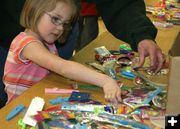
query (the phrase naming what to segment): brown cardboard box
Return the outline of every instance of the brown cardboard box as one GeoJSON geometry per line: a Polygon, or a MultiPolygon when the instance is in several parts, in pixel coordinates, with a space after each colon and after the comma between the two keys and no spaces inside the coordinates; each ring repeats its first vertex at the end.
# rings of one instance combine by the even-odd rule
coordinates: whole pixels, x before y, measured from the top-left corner
{"type": "Polygon", "coordinates": [[[180,32],[179,32],[176,39],[175,40],[173,45],[169,52],[170,56],[171,56],[170,59],[170,66],[169,83],[168,90],[167,101],[167,105],[166,109],[167,114],[171,115],[175,115],[180,114],[180,32]]]}

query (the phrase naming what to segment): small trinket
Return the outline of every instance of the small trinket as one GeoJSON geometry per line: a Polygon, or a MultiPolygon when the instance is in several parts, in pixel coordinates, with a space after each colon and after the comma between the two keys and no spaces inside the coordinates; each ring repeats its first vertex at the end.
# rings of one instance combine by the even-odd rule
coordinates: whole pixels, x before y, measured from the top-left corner
{"type": "Polygon", "coordinates": [[[26,129],[26,125],[23,121],[22,118],[18,120],[18,125],[19,125],[21,129],[26,129]]]}
{"type": "Polygon", "coordinates": [[[71,96],[69,97],[69,101],[72,102],[73,101],[86,102],[90,101],[90,93],[84,92],[72,92],[71,96]]]}
{"type": "Polygon", "coordinates": [[[139,57],[134,57],[132,60],[131,68],[132,66],[132,68],[136,68],[139,67],[139,59],[140,61],[139,57]]]}
{"type": "Polygon", "coordinates": [[[128,79],[132,80],[136,77],[135,76],[132,72],[123,71],[120,73],[120,77],[121,76],[128,79]]]}
{"type": "Polygon", "coordinates": [[[137,85],[144,85],[145,83],[145,82],[141,77],[137,76],[136,76],[134,80],[134,83],[137,85]]]}
{"type": "Polygon", "coordinates": [[[117,80],[116,72],[114,68],[115,63],[116,62],[112,60],[110,61],[106,61],[103,65],[105,69],[105,73],[115,80],[117,80]]]}
{"type": "Polygon", "coordinates": [[[54,105],[56,104],[65,103],[63,102],[68,102],[69,98],[70,97],[58,97],[58,98],[50,100],[49,99],[49,103],[54,105]]]}
{"type": "Polygon", "coordinates": [[[119,57],[116,62],[116,64],[122,67],[126,66],[130,66],[132,63],[131,59],[129,57],[125,56],[121,57],[119,57]]]}
{"type": "Polygon", "coordinates": [[[97,68],[96,69],[101,71],[101,72],[105,73],[105,70],[103,66],[102,65],[95,62],[90,62],[92,63],[89,62],[85,63],[93,67],[93,68],[97,68]]]}
{"type": "Polygon", "coordinates": [[[141,103],[142,101],[140,97],[136,98],[138,97],[134,97],[130,98],[127,98],[123,100],[123,103],[129,106],[134,110],[140,107],[142,107],[151,106],[148,104],[141,103]]]}
{"type": "Polygon", "coordinates": [[[152,70],[148,69],[147,71],[146,69],[146,73],[149,75],[165,75],[170,71],[167,69],[161,69],[158,73],[154,73],[152,70]]]}
{"type": "Polygon", "coordinates": [[[25,109],[25,106],[22,104],[17,105],[15,108],[14,107],[8,115],[7,114],[6,120],[8,121],[15,117],[17,115],[25,109]]]}
{"type": "Polygon", "coordinates": [[[132,110],[133,109],[128,106],[123,104],[121,104],[117,107],[116,112],[116,114],[127,114],[131,112],[132,110]]]}
{"type": "Polygon", "coordinates": [[[139,114],[132,114],[133,119],[136,121],[140,122],[144,122],[144,121],[140,116],[139,114]]]}
{"type": "Polygon", "coordinates": [[[106,48],[105,46],[103,46],[95,48],[96,55],[95,56],[96,60],[97,60],[101,63],[102,63],[109,60],[116,60],[116,56],[111,54],[106,48]]]}
{"type": "Polygon", "coordinates": [[[161,109],[166,109],[166,97],[158,95],[159,96],[155,96],[152,100],[152,101],[154,105],[155,106],[161,109]]]}
{"type": "Polygon", "coordinates": [[[91,128],[94,129],[99,129],[98,123],[97,125],[95,122],[92,122],[91,124],[91,128]]]}
{"type": "Polygon", "coordinates": [[[119,46],[120,49],[124,49],[130,51],[132,51],[131,46],[130,48],[127,44],[123,44],[119,46]]]}
{"type": "Polygon", "coordinates": [[[151,117],[155,117],[159,115],[160,113],[157,111],[153,110],[149,110],[148,112],[147,110],[147,114],[151,117]]]}

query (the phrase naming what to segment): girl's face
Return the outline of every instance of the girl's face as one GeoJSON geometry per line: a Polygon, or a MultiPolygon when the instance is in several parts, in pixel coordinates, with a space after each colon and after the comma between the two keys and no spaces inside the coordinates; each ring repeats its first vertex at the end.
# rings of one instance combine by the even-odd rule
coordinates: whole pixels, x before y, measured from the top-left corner
{"type": "Polygon", "coordinates": [[[41,17],[39,22],[37,26],[38,31],[40,35],[41,39],[48,43],[53,43],[63,34],[65,27],[69,25],[70,23],[71,18],[73,13],[72,11],[73,11],[71,7],[66,3],[62,2],[58,2],[55,9],[50,12],[45,12],[43,16],[41,17]]]}

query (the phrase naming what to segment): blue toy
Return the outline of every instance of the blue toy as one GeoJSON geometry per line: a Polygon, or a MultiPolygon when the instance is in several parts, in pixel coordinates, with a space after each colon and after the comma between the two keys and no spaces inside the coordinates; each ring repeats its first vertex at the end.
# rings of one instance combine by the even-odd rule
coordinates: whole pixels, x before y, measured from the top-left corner
{"type": "Polygon", "coordinates": [[[135,78],[135,75],[131,72],[123,71],[119,74],[123,77],[128,79],[132,79],[131,80],[135,78]]]}
{"type": "Polygon", "coordinates": [[[141,103],[146,104],[150,103],[151,100],[161,92],[165,89],[162,87],[158,87],[156,90],[149,93],[148,92],[148,97],[141,103]]]}
{"type": "Polygon", "coordinates": [[[13,109],[11,111],[7,116],[6,119],[8,122],[10,120],[17,115],[25,108],[24,105],[20,104],[18,105],[13,109]]]}
{"type": "Polygon", "coordinates": [[[49,100],[49,103],[53,104],[53,105],[62,103],[67,102],[68,102],[69,98],[70,97],[58,97],[58,98],[51,100],[49,100]]]}

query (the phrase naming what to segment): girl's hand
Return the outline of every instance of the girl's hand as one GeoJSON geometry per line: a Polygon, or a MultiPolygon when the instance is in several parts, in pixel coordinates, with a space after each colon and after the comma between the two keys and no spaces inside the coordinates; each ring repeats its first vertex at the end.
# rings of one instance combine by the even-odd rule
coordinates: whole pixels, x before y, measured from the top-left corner
{"type": "Polygon", "coordinates": [[[121,90],[116,81],[112,80],[110,80],[106,82],[103,86],[104,93],[105,95],[105,99],[113,103],[117,104],[117,103],[122,101],[121,96],[121,90]]]}

